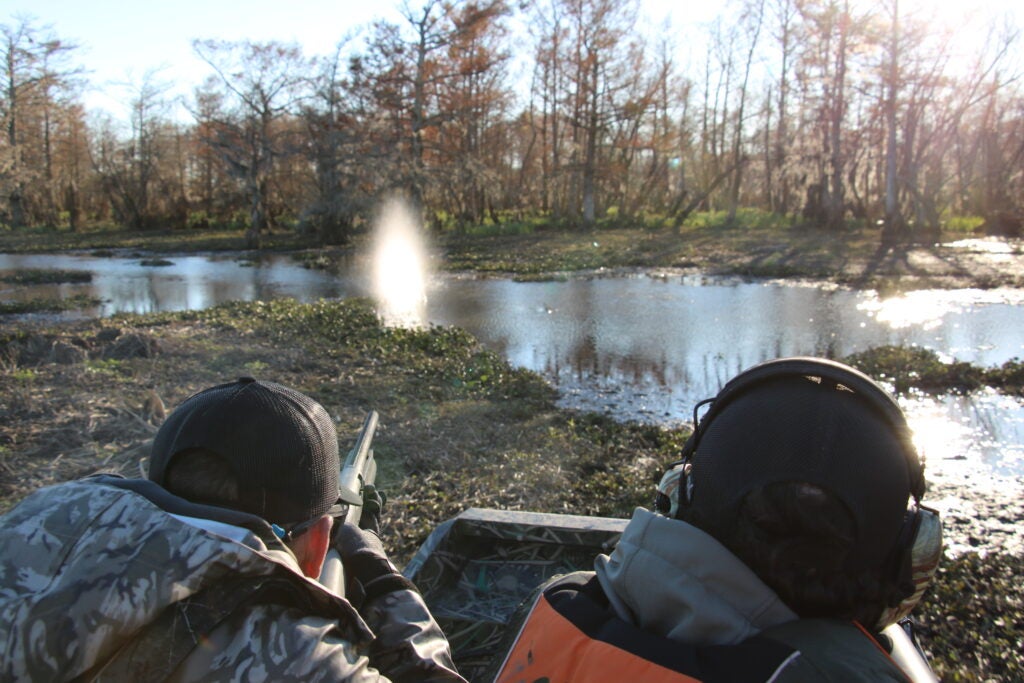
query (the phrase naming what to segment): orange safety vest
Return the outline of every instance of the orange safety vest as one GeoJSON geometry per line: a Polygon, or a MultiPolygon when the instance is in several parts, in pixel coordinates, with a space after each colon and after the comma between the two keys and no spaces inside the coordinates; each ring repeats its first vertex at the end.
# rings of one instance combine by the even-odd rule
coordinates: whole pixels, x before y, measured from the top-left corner
{"type": "Polygon", "coordinates": [[[615,681],[654,683],[684,683],[726,681],[767,681],[799,653],[795,648],[771,639],[755,636],[735,645],[692,646],[645,632],[613,614],[595,577],[588,573],[577,573],[557,580],[539,593],[495,679],[496,683],[557,683],[615,681]]]}

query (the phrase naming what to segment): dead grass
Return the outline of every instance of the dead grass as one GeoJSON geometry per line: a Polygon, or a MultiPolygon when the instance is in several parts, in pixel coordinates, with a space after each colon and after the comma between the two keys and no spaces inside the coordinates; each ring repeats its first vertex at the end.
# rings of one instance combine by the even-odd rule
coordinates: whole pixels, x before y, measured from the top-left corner
{"type": "MultiPolygon", "coordinates": [[[[307,306],[287,302],[273,305],[230,305],[206,312],[127,318],[18,332],[0,336],[0,351],[5,357],[0,376],[0,513],[37,487],[105,470],[140,477],[155,428],[141,411],[146,390],[154,386],[169,409],[200,388],[249,374],[298,388],[320,401],[337,421],[342,442],[357,429],[368,409],[380,411],[382,423],[375,442],[382,486],[393,498],[385,533],[398,561],[405,562],[434,525],[471,505],[564,512],[584,497],[580,468],[604,461],[621,477],[632,463],[667,459],[653,454],[680,439],[650,438],[647,428],[617,427],[620,437],[602,443],[593,427],[554,407],[552,389],[537,375],[512,369],[463,332],[440,330],[391,333],[381,329],[360,301],[307,306]],[[117,340],[108,338],[112,328],[158,341],[154,357],[103,358],[117,340]],[[85,361],[65,366],[46,360],[28,362],[16,356],[28,346],[39,349],[75,343],[89,352],[85,361]]],[[[644,500],[655,473],[629,471],[628,481],[607,482],[615,490],[574,511],[625,515],[644,500]]]]}

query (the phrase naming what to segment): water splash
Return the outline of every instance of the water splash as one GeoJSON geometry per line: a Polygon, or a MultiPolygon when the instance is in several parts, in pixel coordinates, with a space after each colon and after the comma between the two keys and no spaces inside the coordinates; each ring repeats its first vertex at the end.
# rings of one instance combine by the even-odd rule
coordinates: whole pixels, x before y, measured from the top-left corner
{"type": "Polygon", "coordinates": [[[412,208],[398,198],[392,198],[385,201],[380,210],[374,229],[374,242],[372,258],[373,295],[377,303],[378,311],[386,325],[394,327],[422,327],[426,325],[426,290],[429,273],[428,256],[426,242],[420,222],[412,208]]]}

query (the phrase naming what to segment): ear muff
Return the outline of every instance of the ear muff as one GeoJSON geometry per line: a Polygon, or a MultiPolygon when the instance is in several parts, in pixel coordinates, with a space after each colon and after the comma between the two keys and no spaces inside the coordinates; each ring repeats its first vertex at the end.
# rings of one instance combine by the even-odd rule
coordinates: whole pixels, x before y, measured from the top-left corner
{"type": "Polygon", "coordinates": [[[689,481],[686,475],[690,465],[681,460],[671,464],[662,477],[658,485],[654,507],[655,511],[670,518],[678,518],[680,507],[680,495],[686,496],[685,490],[689,481]]]}
{"type": "Polygon", "coordinates": [[[892,550],[886,569],[898,587],[889,600],[889,607],[883,616],[888,624],[907,614],[920,598],[935,572],[941,553],[941,524],[937,511],[919,505],[925,488],[923,467],[904,416],[895,399],[870,377],[848,366],[830,360],[806,357],[795,357],[769,361],[755,366],[741,373],[728,382],[714,399],[703,401],[694,407],[694,431],[683,447],[680,460],[672,464],[659,485],[656,510],[674,518],[683,517],[693,498],[692,460],[709,425],[735,398],[766,382],[785,377],[803,377],[849,391],[858,396],[887,423],[899,440],[907,468],[911,501],[896,543],[892,550]],[[701,418],[697,415],[703,405],[711,406],[701,418]]]}
{"type": "Polygon", "coordinates": [[[904,548],[909,548],[909,552],[900,553],[901,565],[897,570],[901,577],[900,585],[901,595],[895,596],[890,605],[882,614],[876,627],[880,630],[908,615],[920,600],[933,579],[942,555],[942,532],[940,516],[936,510],[923,506],[917,506],[911,513],[915,517],[911,523],[914,529],[912,537],[904,548]]]}

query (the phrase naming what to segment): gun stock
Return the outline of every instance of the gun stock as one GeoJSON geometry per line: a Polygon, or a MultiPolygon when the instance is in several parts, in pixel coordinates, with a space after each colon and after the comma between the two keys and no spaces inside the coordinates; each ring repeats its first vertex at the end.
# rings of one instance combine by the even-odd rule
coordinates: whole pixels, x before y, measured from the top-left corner
{"type": "MultiPolygon", "coordinates": [[[[362,510],[364,486],[375,482],[377,468],[372,449],[372,441],[376,431],[379,417],[377,411],[370,411],[365,418],[354,446],[349,452],[340,470],[339,488],[340,500],[349,506],[343,518],[334,522],[358,524],[362,510]]],[[[345,584],[343,567],[339,553],[331,548],[327,554],[318,581],[337,594],[344,595],[345,584]]]]}

